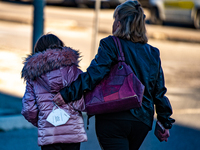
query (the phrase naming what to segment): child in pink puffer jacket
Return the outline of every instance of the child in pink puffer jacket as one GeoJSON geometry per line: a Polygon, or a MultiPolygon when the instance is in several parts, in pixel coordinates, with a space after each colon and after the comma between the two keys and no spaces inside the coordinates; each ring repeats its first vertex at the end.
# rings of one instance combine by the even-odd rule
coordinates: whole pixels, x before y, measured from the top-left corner
{"type": "Polygon", "coordinates": [[[82,71],[78,68],[79,58],[79,52],[68,47],[64,47],[63,42],[56,36],[52,34],[47,34],[40,37],[36,44],[34,48],[34,54],[30,55],[26,58],[24,62],[24,66],[22,70],[22,77],[26,82],[26,90],[22,100],[23,107],[21,112],[24,117],[35,126],[38,128],[38,144],[41,148],[43,150],[51,149],[52,150],[59,148],[62,149],[70,149],[79,150],[81,142],[87,141],[87,137],[84,126],[84,123],[81,111],[84,111],[85,107],[83,98],[75,102],[68,104],[64,104],[59,107],[65,111],[70,117],[68,121],[64,125],[55,126],[46,120],[48,116],[52,111],[55,105],[52,100],[56,93],[60,91],[64,87],[68,85],[75,80],[82,71]]]}

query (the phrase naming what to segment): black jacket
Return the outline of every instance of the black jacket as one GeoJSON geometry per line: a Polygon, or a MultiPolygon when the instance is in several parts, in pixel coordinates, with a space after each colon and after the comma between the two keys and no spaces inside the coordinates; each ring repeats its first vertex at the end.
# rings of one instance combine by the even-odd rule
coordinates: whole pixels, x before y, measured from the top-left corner
{"type": "MultiPolygon", "coordinates": [[[[120,40],[125,57],[125,62],[132,68],[136,75],[145,87],[142,106],[141,108],[131,109],[131,113],[138,119],[143,122],[151,128],[152,127],[154,112],[154,103],[155,105],[158,120],[165,126],[163,127],[170,129],[174,121],[175,120],[169,117],[172,115],[172,109],[169,101],[165,94],[167,90],[165,87],[163,71],[161,65],[160,54],[158,49],[148,44],[134,43],[128,40],[120,39],[120,40]]],[[[112,65],[116,63],[117,59],[117,54],[118,52],[114,42],[111,36],[108,36],[100,41],[100,44],[98,49],[98,53],[92,61],[90,65],[87,69],[87,72],[82,73],[75,82],[73,82],[70,86],[63,89],[60,92],[66,103],[70,100],[76,100],[80,99],[83,94],[88,90],[92,89],[103,79],[105,75],[109,73],[112,65]]]]}

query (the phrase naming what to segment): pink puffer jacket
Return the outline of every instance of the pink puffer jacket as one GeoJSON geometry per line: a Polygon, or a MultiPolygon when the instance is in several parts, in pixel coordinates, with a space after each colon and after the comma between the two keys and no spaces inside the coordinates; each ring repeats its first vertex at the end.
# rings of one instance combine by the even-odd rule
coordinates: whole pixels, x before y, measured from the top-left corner
{"type": "Polygon", "coordinates": [[[70,115],[70,119],[63,125],[57,126],[56,127],[46,121],[47,116],[50,114],[54,106],[52,99],[59,90],[68,85],[77,78],[82,71],[78,69],[79,57],[80,57],[78,52],[68,47],[64,47],[61,49],[49,49],[43,52],[38,53],[31,55],[26,58],[22,72],[22,77],[26,82],[26,90],[24,96],[22,100],[23,107],[21,112],[24,117],[35,126],[38,127],[38,145],[46,145],[56,143],[75,143],[87,141],[87,136],[85,131],[83,118],[81,113],[85,108],[83,99],[78,101],[60,106],[63,109],[70,115]]]}

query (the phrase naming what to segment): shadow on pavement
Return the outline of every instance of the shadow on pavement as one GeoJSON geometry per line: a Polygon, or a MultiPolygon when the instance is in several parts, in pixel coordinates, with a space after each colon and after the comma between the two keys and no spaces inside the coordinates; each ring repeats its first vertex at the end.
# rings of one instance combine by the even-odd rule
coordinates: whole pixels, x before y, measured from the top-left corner
{"type": "Polygon", "coordinates": [[[20,97],[18,97],[6,94],[7,93],[0,92],[0,116],[4,115],[8,115],[19,114],[21,113],[22,105],[22,98],[20,97]]]}
{"type": "MultiPolygon", "coordinates": [[[[199,148],[200,134],[200,130],[197,130],[179,125],[174,125],[172,129],[171,130],[171,137],[170,137],[168,142],[164,142],[160,143],[156,138],[153,133],[153,132],[155,130],[150,131],[140,149],[141,150],[194,150],[198,150],[199,148]]],[[[14,130],[6,132],[0,132],[0,137],[4,137],[0,139],[1,150],[40,150],[40,148],[37,144],[37,130],[36,128],[32,128],[30,129],[22,129],[14,130]]],[[[88,142],[85,142],[81,144],[81,150],[101,150],[97,140],[94,128],[94,118],[93,116],[90,120],[89,130],[87,130],[88,138],[88,142]]],[[[86,119],[84,116],[85,121],[86,123],[86,119]]],[[[154,129],[154,125],[153,128],[154,129]]]]}
{"type": "MultiPolygon", "coordinates": [[[[152,131],[150,131],[145,140],[143,144],[140,149],[141,150],[180,150],[198,150],[199,148],[200,134],[200,130],[182,126],[180,125],[175,124],[171,130],[170,131],[170,137],[168,141],[169,142],[159,142],[157,138],[154,135],[154,125],[152,131]]],[[[154,124],[155,126],[155,121],[154,124]]]]}

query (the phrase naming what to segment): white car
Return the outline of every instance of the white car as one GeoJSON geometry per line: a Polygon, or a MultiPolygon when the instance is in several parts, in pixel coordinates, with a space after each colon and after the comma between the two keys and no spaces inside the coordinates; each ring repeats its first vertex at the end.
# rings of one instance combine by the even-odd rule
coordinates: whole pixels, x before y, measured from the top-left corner
{"type": "Polygon", "coordinates": [[[162,21],[167,21],[181,23],[193,24],[195,28],[200,29],[200,0],[149,0],[150,6],[151,17],[150,18],[150,22],[154,24],[161,24],[164,22],[162,21]]]}

